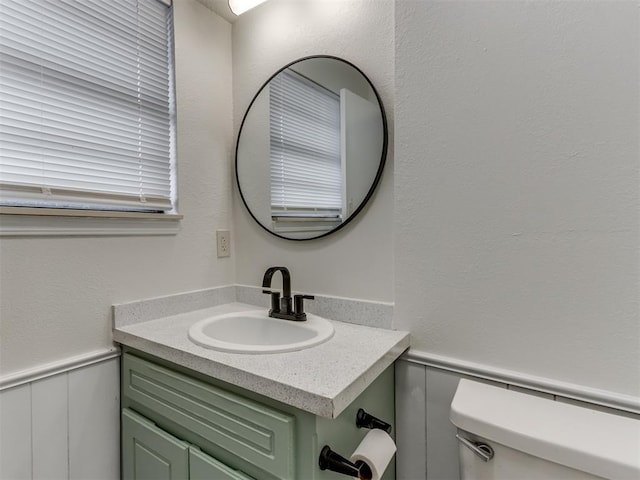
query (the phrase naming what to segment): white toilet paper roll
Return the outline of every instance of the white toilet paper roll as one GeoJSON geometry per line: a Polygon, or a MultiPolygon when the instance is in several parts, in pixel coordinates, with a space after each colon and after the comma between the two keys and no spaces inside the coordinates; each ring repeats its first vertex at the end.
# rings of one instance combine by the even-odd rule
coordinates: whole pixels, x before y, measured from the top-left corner
{"type": "Polygon", "coordinates": [[[372,472],[372,480],[380,480],[397,449],[394,441],[385,431],[378,429],[372,429],[364,438],[352,454],[350,460],[354,463],[360,460],[365,462],[370,468],[372,472]]]}

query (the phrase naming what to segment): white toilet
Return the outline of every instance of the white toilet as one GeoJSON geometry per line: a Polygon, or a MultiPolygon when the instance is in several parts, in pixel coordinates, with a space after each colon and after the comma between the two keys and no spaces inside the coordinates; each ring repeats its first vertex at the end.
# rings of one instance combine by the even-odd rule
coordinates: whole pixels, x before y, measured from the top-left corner
{"type": "Polygon", "coordinates": [[[468,380],[461,379],[451,405],[450,419],[458,429],[461,480],[538,480],[591,479],[604,478],[620,480],[640,480],[640,420],[597,411],[468,380]]]}

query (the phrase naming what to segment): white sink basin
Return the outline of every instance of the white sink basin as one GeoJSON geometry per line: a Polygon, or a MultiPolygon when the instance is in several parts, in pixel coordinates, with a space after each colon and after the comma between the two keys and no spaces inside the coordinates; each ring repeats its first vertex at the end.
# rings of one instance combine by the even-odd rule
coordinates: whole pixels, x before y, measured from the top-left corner
{"type": "Polygon", "coordinates": [[[196,323],[189,329],[188,334],[190,340],[203,347],[227,352],[251,354],[268,353],[277,353],[301,350],[315,346],[328,340],[333,336],[334,330],[333,325],[328,320],[311,314],[307,314],[307,320],[302,322],[278,319],[269,317],[266,310],[257,310],[225,314],[205,319],[196,323]]]}

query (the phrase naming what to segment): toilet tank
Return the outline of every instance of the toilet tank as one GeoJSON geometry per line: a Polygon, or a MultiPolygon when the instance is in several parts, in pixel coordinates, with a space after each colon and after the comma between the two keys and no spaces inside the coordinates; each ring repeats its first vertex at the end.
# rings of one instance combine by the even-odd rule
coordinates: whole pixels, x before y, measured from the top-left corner
{"type": "Polygon", "coordinates": [[[484,461],[461,441],[460,446],[461,478],[486,479],[586,479],[599,478],[640,480],[640,420],[585,408],[464,379],[461,379],[451,405],[450,420],[459,430],[459,436],[473,444],[488,444],[494,451],[493,459],[484,461]]]}

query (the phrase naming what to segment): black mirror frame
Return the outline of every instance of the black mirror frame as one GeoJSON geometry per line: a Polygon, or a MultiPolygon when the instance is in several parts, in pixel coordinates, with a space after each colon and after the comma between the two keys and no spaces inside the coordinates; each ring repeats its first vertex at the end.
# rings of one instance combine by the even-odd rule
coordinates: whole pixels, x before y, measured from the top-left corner
{"type": "Polygon", "coordinates": [[[245,207],[253,219],[259,226],[272,235],[286,240],[297,241],[304,241],[313,240],[325,237],[340,230],[350,223],[364,208],[374,194],[376,188],[380,181],[386,161],[388,146],[388,126],[385,109],[380,96],[368,76],[359,68],[352,63],[339,57],[328,55],[310,55],[298,59],[291,62],[278,70],[266,80],[254,96],[247,108],[243,117],[237,136],[235,152],[235,163],[234,161],[236,182],[240,196],[245,207]],[[383,143],[381,157],[376,175],[365,197],[352,214],[343,222],[338,226],[326,232],[319,235],[307,238],[292,238],[284,236],[274,232],[261,223],[255,216],[251,210],[243,194],[238,173],[238,153],[240,141],[246,119],[253,105],[260,94],[278,74],[290,67],[300,62],[316,58],[333,59],[344,63],[350,66],[360,73],[370,86],[377,100],[379,106],[382,119],[383,129],[383,143]]]}

